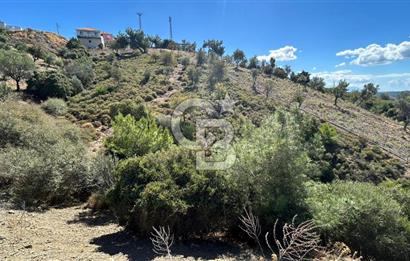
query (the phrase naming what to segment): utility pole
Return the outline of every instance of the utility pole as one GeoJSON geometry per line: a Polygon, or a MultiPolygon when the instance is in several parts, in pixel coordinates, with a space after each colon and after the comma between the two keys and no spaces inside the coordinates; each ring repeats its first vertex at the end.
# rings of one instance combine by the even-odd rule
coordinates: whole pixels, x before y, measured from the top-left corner
{"type": "Polygon", "coordinates": [[[172,23],[172,18],[173,17],[169,16],[169,22],[170,36],[170,40],[174,39],[173,38],[172,23]]]}
{"type": "Polygon", "coordinates": [[[143,13],[137,13],[139,20],[139,30],[142,30],[141,15],[142,17],[143,13]]]}
{"type": "Polygon", "coordinates": [[[58,36],[60,34],[59,31],[60,26],[58,25],[60,24],[56,23],[56,29],[58,36]]]}

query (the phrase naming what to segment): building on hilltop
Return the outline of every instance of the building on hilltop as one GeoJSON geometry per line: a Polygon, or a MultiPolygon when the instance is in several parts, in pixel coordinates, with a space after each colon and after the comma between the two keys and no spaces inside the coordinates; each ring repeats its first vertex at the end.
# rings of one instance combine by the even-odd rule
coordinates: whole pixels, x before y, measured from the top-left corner
{"type": "Polygon", "coordinates": [[[101,31],[93,28],[78,28],[77,30],[76,28],[77,36],[77,37],[82,44],[88,48],[93,48],[91,49],[98,48],[103,48],[105,47],[105,43],[104,38],[101,33],[101,31]]]}
{"type": "Polygon", "coordinates": [[[4,29],[10,31],[23,31],[23,28],[19,26],[15,26],[6,24],[4,21],[0,21],[0,29],[4,29]]]}
{"type": "Polygon", "coordinates": [[[101,34],[102,38],[103,37],[105,45],[106,44],[107,44],[112,41],[114,40],[114,36],[111,33],[103,32],[101,34]]]}

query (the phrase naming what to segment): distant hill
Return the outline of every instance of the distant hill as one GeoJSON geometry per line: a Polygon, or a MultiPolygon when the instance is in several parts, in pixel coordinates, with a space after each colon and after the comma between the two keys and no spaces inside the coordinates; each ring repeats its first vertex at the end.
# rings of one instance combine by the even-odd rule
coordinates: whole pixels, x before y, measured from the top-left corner
{"type": "Polygon", "coordinates": [[[390,98],[397,99],[400,95],[401,93],[405,92],[409,92],[410,90],[406,90],[408,91],[394,91],[380,92],[379,91],[378,96],[383,96],[381,95],[387,94],[390,98]]]}

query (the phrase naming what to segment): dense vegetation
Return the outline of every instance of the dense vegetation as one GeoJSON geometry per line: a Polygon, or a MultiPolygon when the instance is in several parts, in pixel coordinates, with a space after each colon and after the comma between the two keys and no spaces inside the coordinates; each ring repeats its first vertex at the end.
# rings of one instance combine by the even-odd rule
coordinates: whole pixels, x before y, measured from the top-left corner
{"type": "MultiPolygon", "coordinates": [[[[378,87],[369,83],[359,92],[347,93],[347,81],[340,81],[335,88],[326,88],[324,81],[304,71],[295,74],[290,67],[279,67],[274,59],[260,63],[255,56],[247,59],[244,52],[238,49],[231,56],[226,55],[222,40],[206,40],[198,51],[195,43],[180,43],[128,29],[112,42],[109,49],[88,51],[74,38],[53,52],[40,46],[10,43],[8,33],[0,32],[0,73],[5,80],[12,79],[17,90],[12,92],[9,82],[0,84],[0,188],[16,203],[24,202],[29,206],[70,204],[91,198],[100,200],[116,214],[120,223],[142,236],[149,236],[153,226],[169,226],[174,234],[184,238],[209,235],[213,232],[223,232],[243,241],[246,235],[238,229],[244,209],[250,209],[259,218],[262,231],[271,230],[273,221],[289,222],[296,214],[301,221],[311,219],[316,223],[324,244],[341,240],[367,258],[408,260],[410,240],[410,185],[402,177],[406,169],[402,164],[365,140],[341,132],[331,125],[311,117],[300,110],[308,92],[333,94],[331,103],[341,110],[343,98],[369,110],[399,120],[406,128],[409,122],[410,95],[404,94],[396,100],[376,96],[378,87]],[[182,131],[188,139],[195,140],[196,120],[206,117],[225,119],[232,124],[235,135],[232,145],[236,156],[235,164],[227,170],[202,170],[197,168],[196,153],[177,144],[170,132],[170,116],[177,105],[189,98],[204,98],[212,104],[212,112],[196,108],[188,111],[182,117],[182,131]],[[293,82],[297,91],[288,106],[280,106],[275,100],[273,91],[278,79],[293,82]],[[104,149],[94,154],[86,143],[102,135],[108,136],[102,142],[104,149]],[[244,82],[240,86],[231,79],[236,75],[244,82]],[[19,89],[23,80],[28,84],[22,93],[19,89]]],[[[222,133],[209,131],[218,139],[222,133]]],[[[210,149],[209,153],[219,155],[210,149]]]]}

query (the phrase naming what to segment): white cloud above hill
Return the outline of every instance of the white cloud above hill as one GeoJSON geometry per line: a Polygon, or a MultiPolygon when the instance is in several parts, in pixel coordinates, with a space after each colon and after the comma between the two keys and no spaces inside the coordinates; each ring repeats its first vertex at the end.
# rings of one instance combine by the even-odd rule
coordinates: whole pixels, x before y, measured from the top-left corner
{"type": "Polygon", "coordinates": [[[410,59],[410,41],[404,41],[398,44],[392,44],[390,43],[384,46],[376,44],[371,44],[367,46],[367,47],[341,51],[336,54],[336,56],[344,57],[348,59],[353,59],[350,63],[355,65],[364,66],[377,65],[390,64],[397,61],[408,59],[410,59]]]}
{"type": "Polygon", "coordinates": [[[276,59],[278,61],[287,61],[296,60],[297,58],[296,53],[298,49],[292,46],[284,46],[284,47],[274,50],[269,50],[269,54],[267,55],[263,55],[257,56],[257,59],[260,61],[264,61],[262,60],[268,61],[272,58],[276,59]]]}

